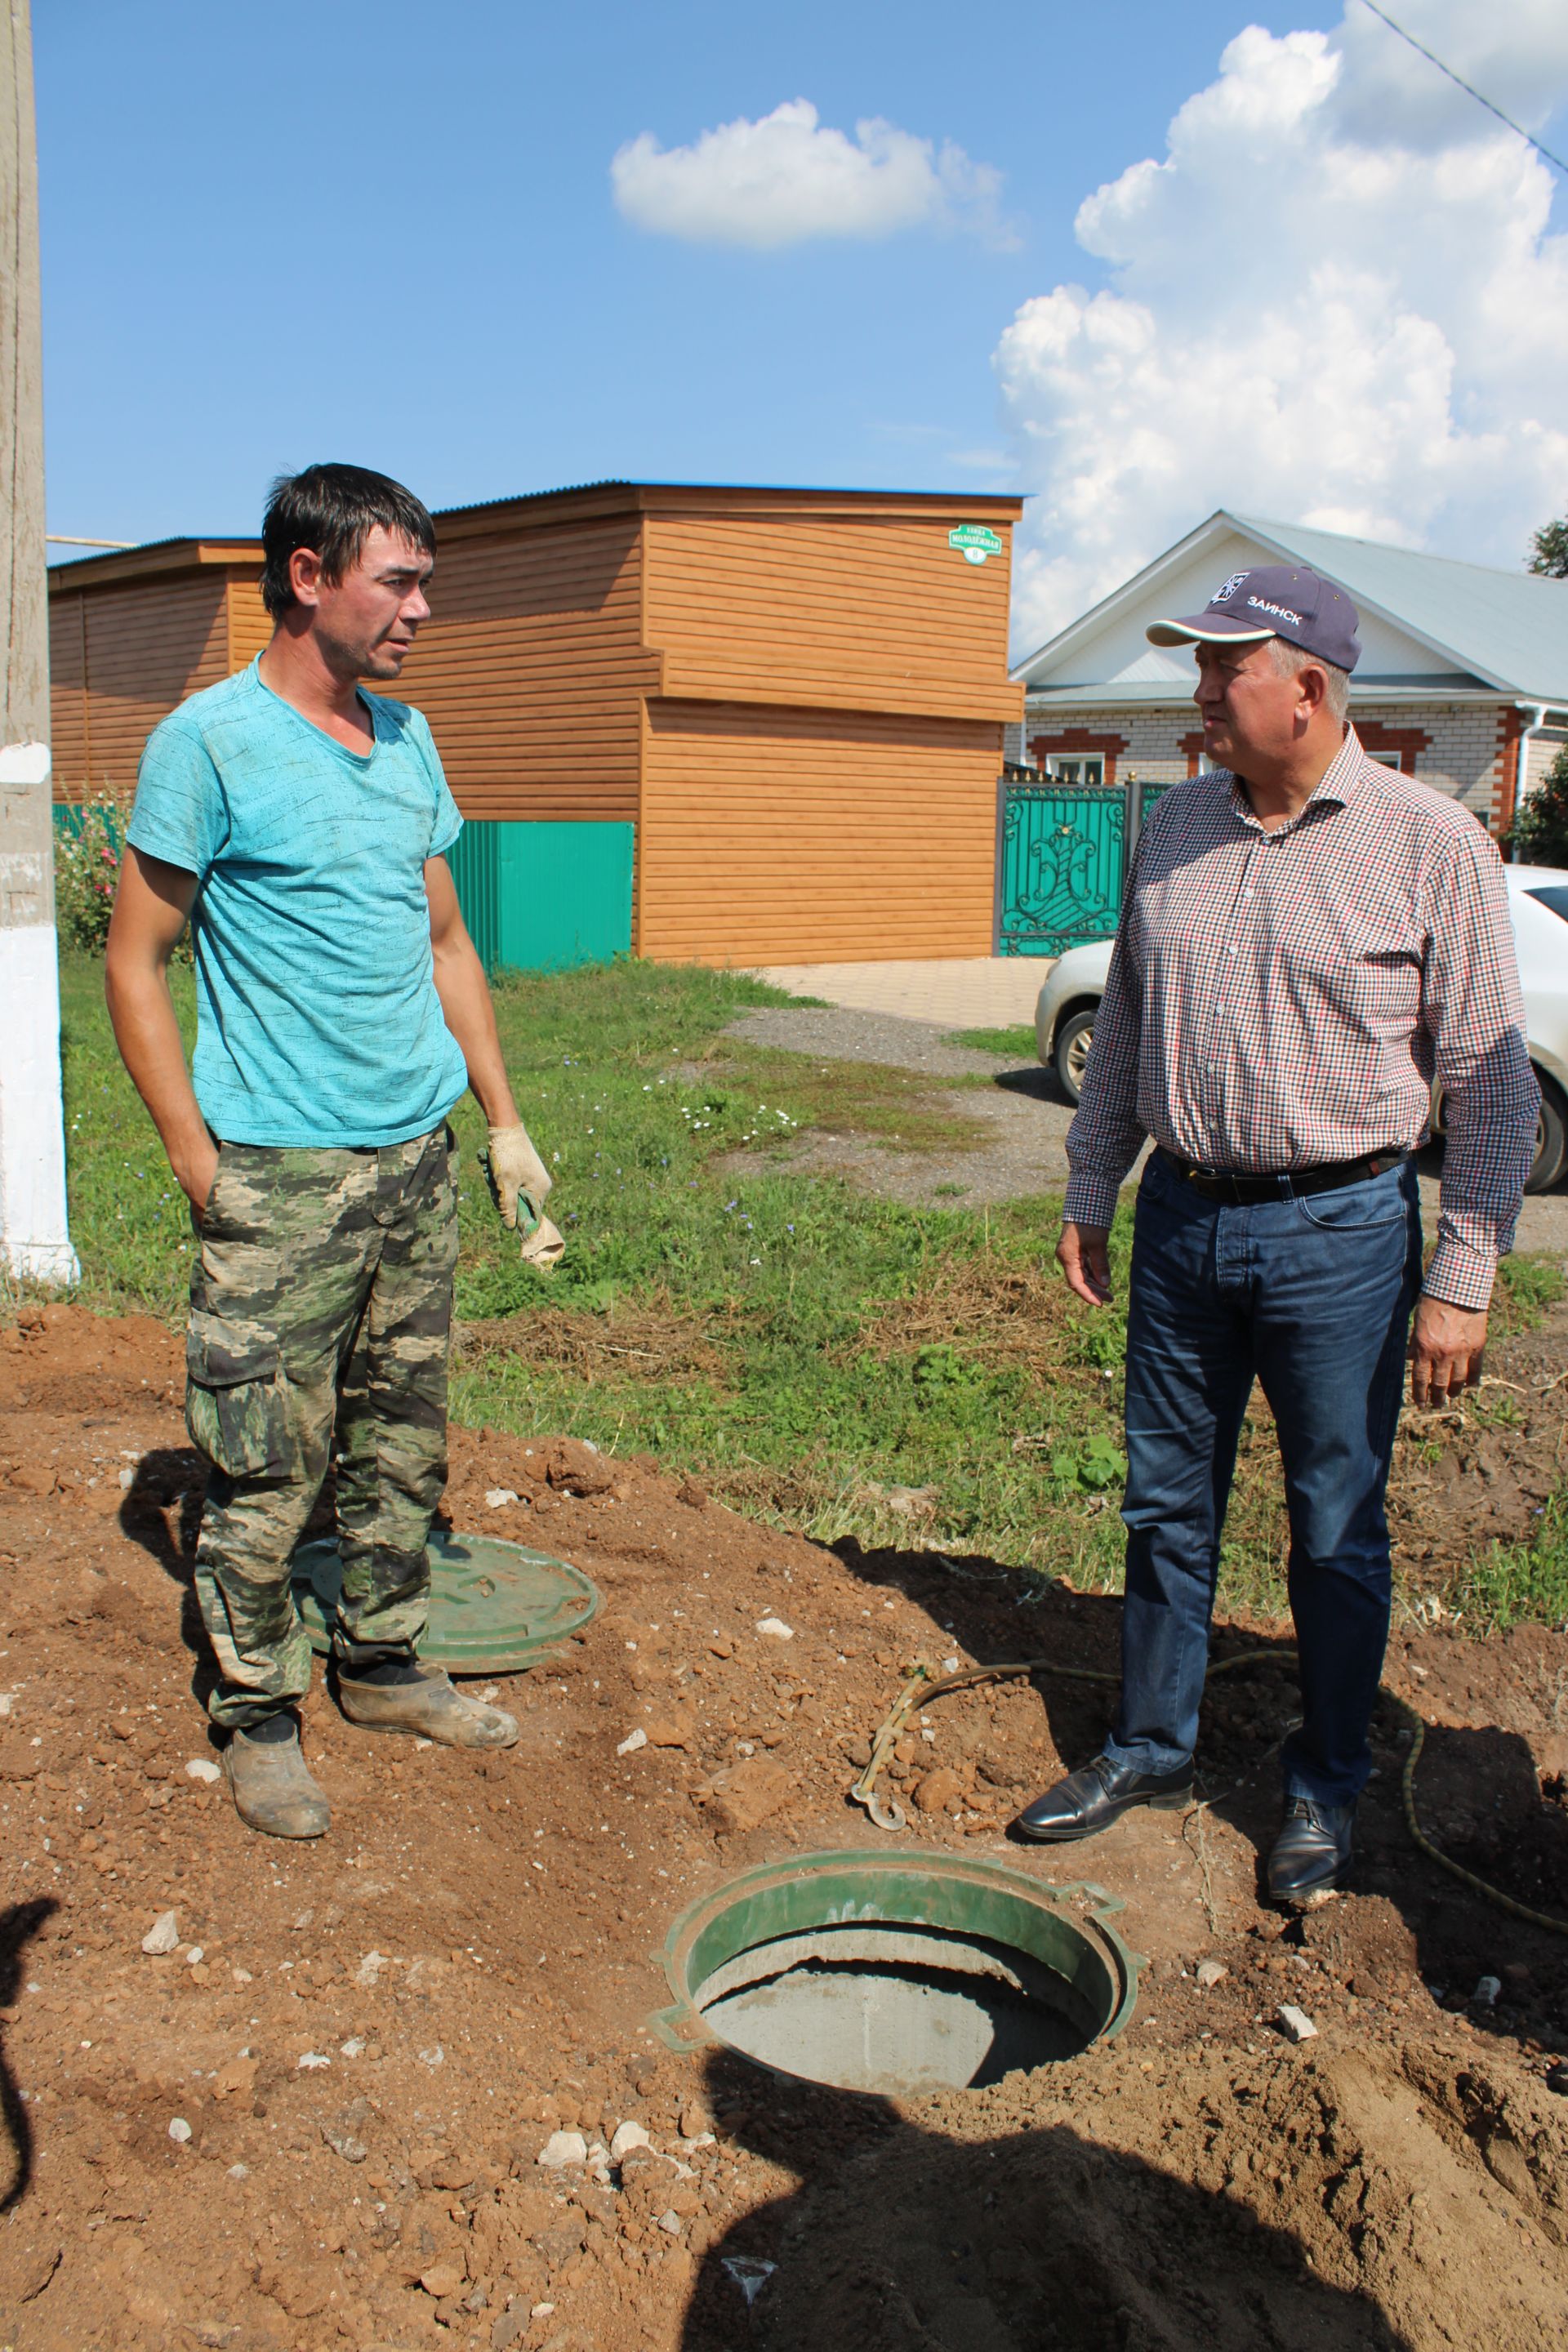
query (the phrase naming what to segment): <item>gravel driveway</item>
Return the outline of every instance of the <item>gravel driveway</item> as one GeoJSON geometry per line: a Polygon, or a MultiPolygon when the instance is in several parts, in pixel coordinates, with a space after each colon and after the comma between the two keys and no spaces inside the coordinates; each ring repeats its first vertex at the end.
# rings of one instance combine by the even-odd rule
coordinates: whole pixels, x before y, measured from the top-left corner
{"type": "MultiPolygon", "coordinates": [[[[773,1048],[834,1060],[872,1062],[940,1077],[989,1076],[995,1087],[963,1090],[963,1108],[990,1123],[993,1137],[984,1147],[952,1153],[896,1151],[862,1138],[812,1135],[789,1155],[786,1165],[805,1172],[841,1173],[889,1198],[943,1205],[981,1205],[1061,1189],[1068,1178],[1065,1138],[1073,1113],[1053,1077],[1039,1066],[945,1044],[941,1026],[905,1018],[841,1007],[761,1008],[730,1024],[729,1034],[773,1048]]],[[[1561,1187],[1524,1202],[1515,1246],[1568,1258],[1568,1192],[1561,1187]]],[[[1420,1191],[1427,1235],[1435,1231],[1439,1204],[1436,1159],[1424,1153],[1420,1191]]]]}

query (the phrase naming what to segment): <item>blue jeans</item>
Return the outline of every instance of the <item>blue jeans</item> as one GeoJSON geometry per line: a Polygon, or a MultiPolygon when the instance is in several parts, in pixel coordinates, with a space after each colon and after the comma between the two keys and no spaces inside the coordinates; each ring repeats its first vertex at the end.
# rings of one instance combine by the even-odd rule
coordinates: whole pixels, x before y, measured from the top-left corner
{"type": "Polygon", "coordinates": [[[1285,1793],[1338,1805],[1355,1800],[1371,1771],[1367,1734],[1387,1639],[1391,1580],[1384,1495],[1402,1393],[1408,1321],[1421,1280],[1421,1226],[1413,1163],[1340,1190],[1237,1207],[1205,1199],[1157,1154],[1150,1158],[1138,1197],[1131,1280],[1125,1405],[1129,1474],[1122,1516],[1128,1528],[1121,1706],[1108,1755],[1140,1770],[1169,1773],[1188,1762],[1195,1747],[1219,1548],[1241,1423],[1255,1373],[1276,1416],[1289,1518],[1289,1595],[1297,1634],[1304,1720],[1284,1745],[1285,1793]]]}

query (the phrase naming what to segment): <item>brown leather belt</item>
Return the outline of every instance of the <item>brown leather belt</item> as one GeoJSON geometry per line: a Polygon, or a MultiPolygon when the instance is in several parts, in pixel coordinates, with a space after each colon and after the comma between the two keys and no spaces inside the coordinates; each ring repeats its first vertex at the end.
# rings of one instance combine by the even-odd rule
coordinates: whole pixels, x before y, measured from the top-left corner
{"type": "Polygon", "coordinates": [[[1401,1165],[1410,1155],[1404,1150],[1390,1150],[1353,1160],[1271,1174],[1246,1174],[1206,1169],[1161,1146],[1157,1154],[1188,1184],[1205,1198],[1239,1205],[1262,1202],[1289,1195],[1308,1195],[1340,1189],[1380,1176],[1401,1165]]]}

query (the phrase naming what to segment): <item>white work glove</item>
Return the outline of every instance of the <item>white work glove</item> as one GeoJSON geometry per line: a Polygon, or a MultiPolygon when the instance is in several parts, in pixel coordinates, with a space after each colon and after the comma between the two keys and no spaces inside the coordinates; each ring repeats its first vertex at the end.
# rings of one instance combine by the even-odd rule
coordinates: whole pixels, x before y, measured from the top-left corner
{"type": "Polygon", "coordinates": [[[487,1178],[495,1205],[508,1229],[521,1230],[526,1241],[541,1227],[543,1203],[553,1184],[523,1125],[519,1124],[489,1128],[487,1178]]]}
{"type": "Polygon", "coordinates": [[[552,1272],[564,1254],[565,1242],[558,1228],[547,1218],[542,1218],[532,1233],[521,1243],[521,1255],[523,1261],[541,1271],[552,1272]]]}

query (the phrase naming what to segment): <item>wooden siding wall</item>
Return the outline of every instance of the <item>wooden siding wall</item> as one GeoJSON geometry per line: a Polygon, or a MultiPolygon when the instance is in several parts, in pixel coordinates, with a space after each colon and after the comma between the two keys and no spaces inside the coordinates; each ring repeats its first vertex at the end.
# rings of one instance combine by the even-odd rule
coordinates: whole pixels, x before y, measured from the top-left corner
{"type": "Polygon", "coordinates": [[[245,667],[269,644],[274,625],[261,600],[258,571],[251,574],[232,571],[227,575],[228,667],[231,673],[245,667]]]}
{"type": "Polygon", "coordinates": [[[1003,524],[1004,552],[974,566],[947,543],[952,518],[668,515],[655,511],[646,523],[647,639],[665,653],[665,695],[1013,720],[1022,714],[1022,693],[1006,678],[1011,526],[1003,524]]]}
{"type": "Polygon", "coordinates": [[[224,572],[216,570],[54,595],[50,601],[50,644],[55,798],[78,801],[89,792],[131,790],[147,737],[159,720],[191,694],[216,682],[227,673],[228,640],[224,572]]]}
{"type": "Polygon", "coordinates": [[[989,955],[994,915],[995,793],[1001,751],[1000,723],[656,699],[648,702],[637,951],[654,960],[721,965],[989,955]]]}
{"type": "Polygon", "coordinates": [[[641,646],[639,519],[628,515],[584,525],[506,530],[471,538],[442,537],[430,598],[432,608],[393,694],[425,710],[456,798],[467,816],[504,819],[635,821],[637,814],[641,693],[658,681],[658,665],[641,646]]]}

